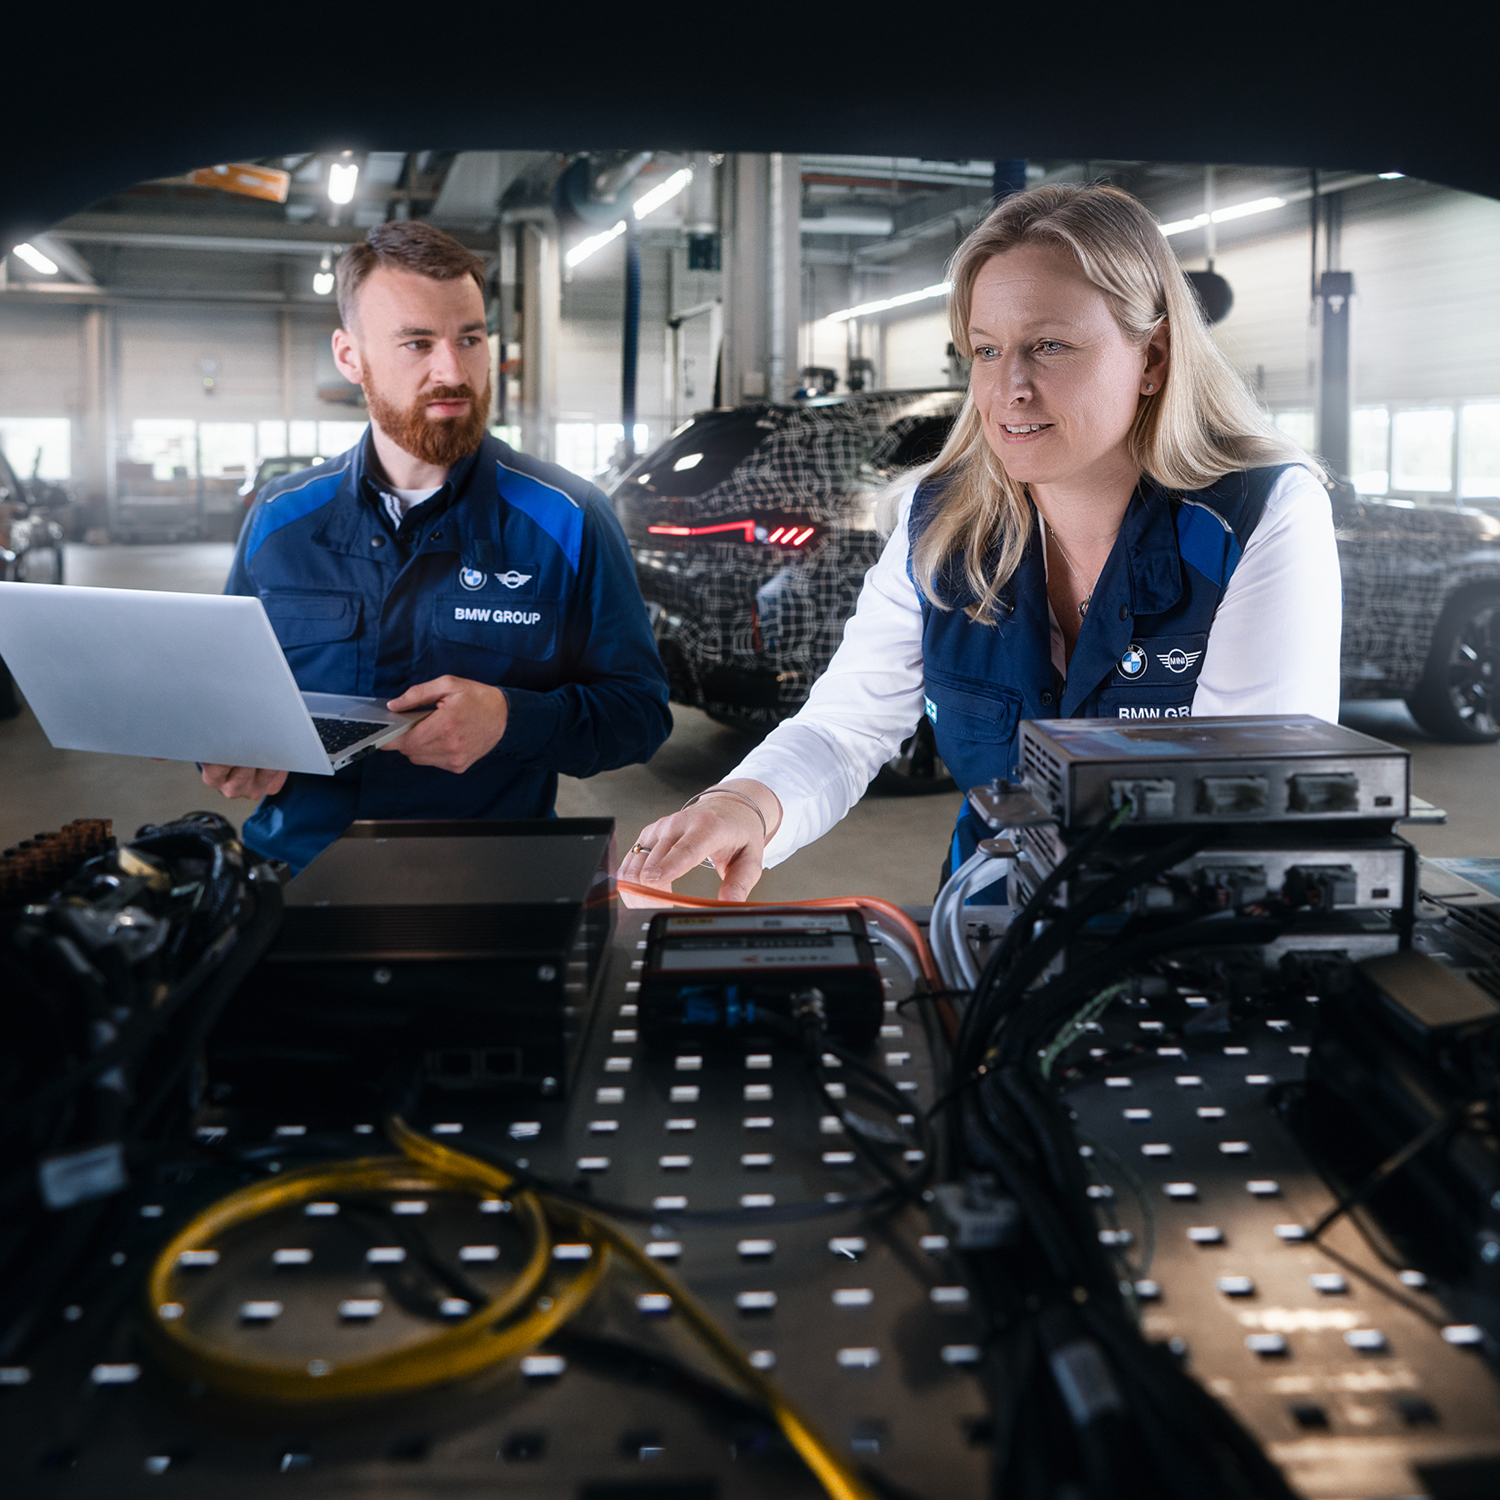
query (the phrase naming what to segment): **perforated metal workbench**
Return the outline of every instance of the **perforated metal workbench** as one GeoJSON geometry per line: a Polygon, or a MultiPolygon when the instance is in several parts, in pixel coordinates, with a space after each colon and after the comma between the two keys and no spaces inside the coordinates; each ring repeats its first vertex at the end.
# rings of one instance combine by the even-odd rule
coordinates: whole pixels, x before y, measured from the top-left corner
{"type": "MultiPolygon", "coordinates": [[[[707,1228],[635,1227],[835,1445],[915,1497],[981,1496],[987,1490],[986,1407],[971,1368],[983,1337],[949,1260],[922,1214],[906,1209],[874,1223],[846,1211],[795,1222],[770,1222],[777,1207],[871,1189],[789,1044],[651,1057],[636,1040],[633,971],[644,936],[644,914],[623,911],[581,1072],[570,1100],[495,1108],[458,1093],[417,1121],[459,1147],[478,1141],[502,1147],[548,1178],[591,1182],[600,1199],[746,1211],[745,1224],[707,1228]]],[[[1399,1287],[1416,1311],[1393,1302],[1285,1227],[1310,1224],[1332,1201],[1268,1100],[1276,1086],[1299,1078],[1313,1006],[1307,1001],[1224,1031],[1219,1014],[1182,996],[1110,1011],[1070,1096],[1100,1171],[1102,1233],[1131,1235],[1127,1254],[1140,1258],[1148,1225],[1121,1163],[1136,1177],[1154,1218],[1155,1259],[1138,1271],[1148,1336],[1180,1340],[1190,1369],[1237,1412],[1308,1496],[1404,1496],[1425,1492],[1417,1465],[1500,1456],[1500,1389],[1473,1349],[1444,1341],[1442,1309],[1418,1287],[1399,1287]]],[[[110,1241],[30,1363],[0,1372],[0,1489],[15,1495],[430,1495],[485,1490],[606,1500],[819,1493],[761,1416],[684,1391],[683,1377],[630,1360],[611,1339],[667,1351],[712,1380],[719,1374],[645,1287],[622,1273],[609,1281],[574,1336],[520,1369],[341,1419],[255,1417],[160,1376],[137,1338],[139,1291],[152,1256],[176,1226],[235,1182],[216,1168],[142,1187],[121,1203],[110,1241]]],[[[265,1221],[196,1275],[201,1310],[222,1336],[248,1349],[347,1352],[423,1326],[394,1299],[364,1243],[334,1222],[294,1215],[265,1221]]],[[[517,1262],[519,1239],[497,1207],[434,1194],[420,1213],[424,1235],[482,1285],[500,1285],[517,1262]]],[[[226,1144],[292,1165],[324,1148],[374,1149],[366,1122],[308,1117],[294,1120],[203,1120],[226,1144]]],[[[918,1110],[933,1103],[923,1026],[895,1009],[907,986],[900,967],[889,963],[888,1016],[876,1053],[918,1110]]],[[[1350,1228],[1336,1228],[1328,1243],[1352,1261],[1391,1282],[1350,1228]]],[[[1488,1494],[1433,1482],[1434,1495],[1488,1494]]]]}

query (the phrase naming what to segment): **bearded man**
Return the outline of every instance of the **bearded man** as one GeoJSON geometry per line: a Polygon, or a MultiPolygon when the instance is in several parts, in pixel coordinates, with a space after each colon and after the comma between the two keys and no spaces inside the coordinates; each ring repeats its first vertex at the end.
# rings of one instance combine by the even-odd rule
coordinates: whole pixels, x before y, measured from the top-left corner
{"type": "Polygon", "coordinates": [[[344,455],[266,486],[243,529],[225,592],[260,597],[301,690],[385,698],[396,712],[429,707],[433,712],[379,752],[324,778],[261,768],[204,765],[203,780],[229,797],[264,798],[242,830],[248,847],[300,870],[357,818],[531,818],[551,815],[559,773],[580,777],[649,758],[669,734],[668,686],[623,535],[601,491],[565,470],[518,453],[486,432],[490,387],[482,262],[451,237],[420,221],[379,225],[341,257],[336,271],[341,326],[331,337],[337,368],[364,391],[371,422],[360,442],[344,455]]]}

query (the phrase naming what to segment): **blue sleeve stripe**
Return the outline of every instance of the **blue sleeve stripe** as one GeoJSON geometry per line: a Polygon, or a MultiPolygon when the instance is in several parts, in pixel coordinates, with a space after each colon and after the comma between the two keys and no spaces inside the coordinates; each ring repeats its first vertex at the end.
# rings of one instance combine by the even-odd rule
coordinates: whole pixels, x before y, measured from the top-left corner
{"type": "Polygon", "coordinates": [[[245,560],[252,558],[264,542],[277,531],[305,517],[333,500],[346,471],[347,467],[280,492],[257,506],[251,532],[246,545],[245,560]]]}
{"type": "Polygon", "coordinates": [[[1227,585],[1241,558],[1241,549],[1232,529],[1225,520],[1210,508],[1200,503],[1184,500],[1176,517],[1180,556],[1190,565],[1221,589],[1227,585]]]}
{"type": "Polygon", "coordinates": [[[501,498],[528,517],[557,544],[575,573],[578,569],[583,532],[584,512],[581,506],[564,491],[497,461],[497,487],[501,498]]]}

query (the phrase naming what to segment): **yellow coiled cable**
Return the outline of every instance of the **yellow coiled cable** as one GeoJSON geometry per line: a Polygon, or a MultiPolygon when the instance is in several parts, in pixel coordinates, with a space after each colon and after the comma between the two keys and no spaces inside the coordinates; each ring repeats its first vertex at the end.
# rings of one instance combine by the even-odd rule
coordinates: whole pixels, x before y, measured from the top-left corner
{"type": "Polygon", "coordinates": [[[405,1155],[309,1167],[241,1188],[196,1216],[160,1251],[147,1282],[148,1330],[165,1364],[182,1376],[243,1397],[283,1404],[324,1403],[405,1393],[466,1377],[535,1349],[583,1307],[605,1273],[612,1252],[668,1295],[687,1323],[752,1398],[764,1406],[832,1500],[875,1500],[870,1490],[813,1430],[773,1383],[754,1367],[691,1293],[607,1220],[581,1207],[517,1188],[513,1178],[499,1167],[440,1144],[393,1117],[386,1132],[405,1155]],[[228,1352],[191,1331],[172,1290],[182,1252],[206,1247],[215,1237],[279,1209],[346,1193],[465,1191],[508,1198],[532,1235],[532,1252],[520,1274],[494,1302],[442,1332],[374,1356],[342,1362],[248,1359],[228,1352]],[[536,1296],[551,1267],[553,1239],[548,1219],[568,1227],[595,1250],[583,1269],[548,1296],[536,1296]],[[534,1298],[533,1308],[506,1326],[534,1298]]]}
{"type": "Polygon", "coordinates": [[[470,1375],[534,1348],[564,1324],[588,1298],[605,1270],[605,1255],[595,1254],[580,1272],[509,1327],[504,1325],[537,1293],[551,1266],[552,1239],[547,1220],[534,1193],[508,1193],[513,1180],[492,1167],[454,1153],[454,1164],[414,1171],[411,1157],[369,1158],[293,1171],[233,1192],[192,1219],[159,1254],[147,1283],[148,1327],[163,1362],[180,1374],[242,1397],[281,1403],[323,1403],[403,1393],[470,1375]],[[216,1237],[279,1209],[350,1193],[472,1191],[479,1195],[507,1194],[531,1235],[531,1254],[518,1276],[494,1302],[430,1337],[372,1356],[347,1361],[250,1359],[230,1352],[191,1331],[173,1292],[182,1251],[205,1247],[216,1237]]]}

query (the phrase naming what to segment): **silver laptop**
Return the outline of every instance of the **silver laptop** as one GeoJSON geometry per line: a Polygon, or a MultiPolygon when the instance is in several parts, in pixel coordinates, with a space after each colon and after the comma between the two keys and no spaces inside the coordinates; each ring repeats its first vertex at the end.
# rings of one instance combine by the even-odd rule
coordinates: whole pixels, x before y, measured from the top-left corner
{"type": "Polygon", "coordinates": [[[259,598],[0,582],[0,654],[54,747],[327,775],[394,739],[431,712],[393,713],[379,700],[300,691],[259,598]]]}

